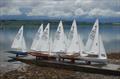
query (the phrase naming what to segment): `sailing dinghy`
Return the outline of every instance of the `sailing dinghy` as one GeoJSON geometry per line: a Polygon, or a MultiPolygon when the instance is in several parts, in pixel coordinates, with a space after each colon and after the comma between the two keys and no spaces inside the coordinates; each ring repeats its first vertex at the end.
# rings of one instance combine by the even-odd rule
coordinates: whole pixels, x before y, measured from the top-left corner
{"type": "MultiPolygon", "coordinates": [[[[76,21],[74,20],[71,27],[68,38],[68,42],[69,40],[65,54],[60,54],[60,59],[61,57],[64,61],[64,59],[70,59],[73,63],[74,61],[74,60],[78,58],[79,56],[80,58],[80,55],[81,53],[79,53],[83,51],[81,50],[80,49],[80,43],[83,42],[78,40],[82,40],[80,38],[80,36],[78,36],[77,27],[76,21]]],[[[82,44],[81,47],[83,46],[82,44]]],[[[84,54],[82,54],[82,55],[83,55],[84,54]]]]}
{"type": "Polygon", "coordinates": [[[31,50],[36,51],[40,51],[41,43],[41,39],[43,32],[43,25],[42,23],[38,30],[36,34],[34,40],[33,38],[33,42],[31,46],[31,50]]]}
{"type": "Polygon", "coordinates": [[[50,48],[51,44],[50,46],[51,42],[51,41],[49,37],[50,24],[48,23],[45,29],[43,30],[45,31],[42,31],[43,27],[44,26],[40,27],[41,31],[39,30],[38,29],[39,38],[40,39],[34,38],[38,40],[35,40],[35,44],[34,45],[34,41],[31,47],[31,49],[35,50],[35,52],[30,52],[30,55],[35,56],[37,56],[35,57],[39,59],[40,58],[48,58],[46,59],[54,57],[52,56],[51,55],[51,46],[50,48]],[[40,32],[42,33],[39,33],[40,32]]]}
{"type": "Polygon", "coordinates": [[[88,36],[88,41],[87,41],[85,50],[88,55],[88,56],[82,58],[80,58],[85,60],[89,63],[87,64],[90,64],[90,62],[96,62],[100,63],[98,62],[102,63],[106,63],[107,61],[107,57],[103,43],[101,36],[99,33],[99,23],[98,19],[97,19],[93,27],[91,32],[90,33],[89,38],[88,36]]]}
{"type": "Polygon", "coordinates": [[[49,33],[50,29],[50,25],[49,22],[44,30],[43,34],[41,38],[41,46],[40,50],[42,54],[47,54],[48,56],[50,49],[50,42],[49,33]]]}
{"type": "Polygon", "coordinates": [[[31,52],[30,50],[29,54],[34,55],[39,55],[41,50],[40,51],[41,47],[41,39],[43,32],[43,25],[42,23],[38,30],[36,34],[35,33],[35,38],[33,40],[31,47],[31,52]]]}
{"type": "Polygon", "coordinates": [[[89,55],[86,53],[85,52],[85,47],[80,35],[80,33],[78,37],[79,43],[80,53],[80,57],[84,57],[89,55]]]}
{"type": "Polygon", "coordinates": [[[9,53],[17,54],[16,55],[17,58],[19,55],[26,56],[27,54],[27,50],[25,40],[23,34],[23,27],[22,25],[15,37],[12,44],[11,48],[12,48],[16,51],[9,51],[9,53]]]}
{"type": "Polygon", "coordinates": [[[31,54],[29,56],[33,57],[40,56],[41,56],[41,49],[40,51],[41,47],[41,40],[43,32],[43,24],[41,24],[37,32],[36,33],[31,46],[31,49],[28,54],[31,54]]]}
{"type": "Polygon", "coordinates": [[[65,53],[66,49],[66,42],[65,38],[66,40],[64,31],[62,22],[61,20],[58,26],[57,30],[55,34],[53,45],[52,52],[56,54],[57,55],[62,54],[60,53],[65,53]]]}

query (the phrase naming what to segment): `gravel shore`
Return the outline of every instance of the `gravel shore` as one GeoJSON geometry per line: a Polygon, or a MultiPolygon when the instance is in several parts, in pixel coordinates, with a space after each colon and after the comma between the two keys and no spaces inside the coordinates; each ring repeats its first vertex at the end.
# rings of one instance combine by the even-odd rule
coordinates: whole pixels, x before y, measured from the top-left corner
{"type": "MultiPolygon", "coordinates": [[[[22,66],[19,68],[15,70],[10,71],[3,74],[4,73],[0,73],[0,79],[120,79],[120,76],[116,76],[106,75],[98,74],[88,73],[82,72],[72,71],[64,69],[59,69],[47,67],[43,67],[32,65],[28,65],[26,66],[22,66]]],[[[108,60],[110,64],[111,63],[118,64],[120,65],[120,58],[119,60],[114,58],[108,60]]]]}
{"type": "MultiPolygon", "coordinates": [[[[24,66],[19,67],[18,69],[14,70],[4,73],[5,74],[0,73],[0,79],[120,79],[120,76],[112,76],[108,75],[96,74],[90,73],[80,72],[72,71],[64,69],[59,69],[53,68],[43,67],[32,65],[25,65],[27,66],[22,67],[24,66]]],[[[112,62],[119,64],[120,64],[120,60],[113,60],[109,59],[110,63],[114,63],[112,62]]]]}
{"type": "Polygon", "coordinates": [[[29,66],[25,69],[27,70],[19,71],[21,70],[17,70],[11,71],[6,73],[1,76],[1,79],[120,79],[120,77],[118,76],[112,76],[106,75],[96,74],[81,72],[70,71],[65,69],[58,69],[45,67],[41,67],[30,65],[32,66],[29,66]]]}

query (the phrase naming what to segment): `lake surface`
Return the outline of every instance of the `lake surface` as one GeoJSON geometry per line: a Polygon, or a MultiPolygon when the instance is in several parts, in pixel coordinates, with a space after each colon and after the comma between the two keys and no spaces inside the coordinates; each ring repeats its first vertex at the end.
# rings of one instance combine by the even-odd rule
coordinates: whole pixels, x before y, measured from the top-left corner
{"type": "MultiPolygon", "coordinates": [[[[7,50],[12,50],[11,47],[12,42],[19,29],[22,26],[20,25],[24,25],[24,35],[27,46],[27,49],[30,50],[30,47],[33,39],[41,23],[41,22],[34,23],[32,25],[32,21],[13,21],[9,22],[3,21],[5,22],[1,22],[0,31],[0,52],[1,50],[0,55],[1,59],[6,58],[3,56],[7,54],[3,52],[7,50]]],[[[114,27],[114,25],[100,24],[100,33],[102,37],[104,44],[105,49],[107,53],[112,52],[120,52],[120,27],[119,25],[115,25],[114,27]]],[[[78,31],[81,36],[81,37],[85,45],[87,40],[87,39],[90,32],[94,23],[90,24],[85,24],[85,25],[79,22],[79,23],[77,22],[78,27],[78,31]]],[[[51,22],[50,29],[50,35],[52,38],[53,40],[54,36],[54,35],[58,25],[58,22],[51,22]]],[[[63,22],[65,32],[67,35],[69,31],[72,23],[71,22],[67,23],[69,22],[63,22]]],[[[43,23],[44,23],[44,29],[47,23],[45,22],[42,22],[43,23]]]]}

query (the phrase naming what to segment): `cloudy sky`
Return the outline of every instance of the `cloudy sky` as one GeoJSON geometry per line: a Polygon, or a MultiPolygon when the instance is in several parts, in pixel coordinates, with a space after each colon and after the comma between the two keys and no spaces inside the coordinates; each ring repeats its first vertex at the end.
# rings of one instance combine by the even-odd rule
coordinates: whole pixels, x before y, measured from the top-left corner
{"type": "Polygon", "coordinates": [[[34,16],[40,16],[57,17],[63,17],[78,16],[87,18],[92,17],[118,17],[116,18],[120,17],[120,0],[0,0],[0,17],[11,16],[29,16],[27,17],[34,16]]]}

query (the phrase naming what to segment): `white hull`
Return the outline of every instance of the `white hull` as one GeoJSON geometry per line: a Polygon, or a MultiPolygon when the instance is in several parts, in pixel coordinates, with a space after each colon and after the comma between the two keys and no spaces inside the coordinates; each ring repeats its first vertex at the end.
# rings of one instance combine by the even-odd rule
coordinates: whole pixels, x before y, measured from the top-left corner
{"type": "Polygon", "coordinates": [[[100,59],[96,57],[97,58],[93,57],[95,58],[91,57],[80,57],[80,60],[93,62],[100,63],[107,64],[107,59],[100,59]]]}

